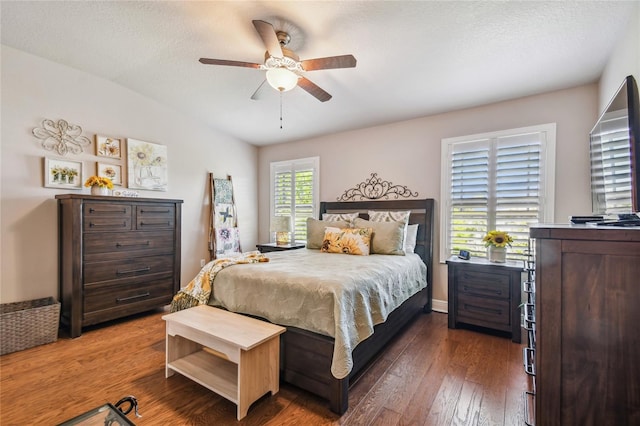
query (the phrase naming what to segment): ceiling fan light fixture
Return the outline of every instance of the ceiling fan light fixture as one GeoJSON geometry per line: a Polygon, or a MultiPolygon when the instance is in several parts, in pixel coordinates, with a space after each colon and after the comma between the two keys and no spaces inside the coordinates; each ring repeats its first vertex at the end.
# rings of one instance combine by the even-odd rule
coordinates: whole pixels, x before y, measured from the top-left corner
{"type": "Polygon", "coordinates": [[[282,67],[269,69],[266,73],[266,78],[269,84],[275,89],[281,92],[285,92],[290,90],[297,86],[298,80],[298,75],[286,68],[282,67]]]}

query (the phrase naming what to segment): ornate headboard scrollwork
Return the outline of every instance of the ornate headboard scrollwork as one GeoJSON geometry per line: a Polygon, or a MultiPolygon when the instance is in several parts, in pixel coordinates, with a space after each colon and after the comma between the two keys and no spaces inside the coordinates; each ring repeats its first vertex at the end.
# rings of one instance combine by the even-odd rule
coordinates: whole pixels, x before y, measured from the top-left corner
{"type": "Polygon", "coordinates": [[[409,197],[418,197],[418,192],[413,192],[404,185],[395,185],[390,181],[385,181],[378,177],[376,173],[371,173],[371,177],[344,192],[341,196],[336,199],[340,201],[371,200],[388,199],[392,197],[396,199],[400,197],[410,198],[409,197]]]}

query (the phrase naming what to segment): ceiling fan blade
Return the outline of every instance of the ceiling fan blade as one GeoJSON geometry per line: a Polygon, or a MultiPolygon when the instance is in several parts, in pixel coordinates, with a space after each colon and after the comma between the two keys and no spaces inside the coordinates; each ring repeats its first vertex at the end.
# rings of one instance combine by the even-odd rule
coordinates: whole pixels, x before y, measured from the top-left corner
{"type": "Polygon", "coordinates": [[[298,86],[299,86],[313,96],[322,102],[326,102],[332,98],[332,95],[322,89],[314,83],[304,77],[300,77],[298,81],[298,86]]]}
{"type": "Polygon", "coordinates": [[[283,54],[281,46],[275,31],[273,27],[270,23],[264,21],[258,20],[252,20],[253,24],[260,36],[267,50],[271,56],[282,58],[283,54]]]}
{"type": "Polygon", "coordinates": [[[351,68],[355,67],[357,62],[355,57],[352,55],[340,55],[342,56],[337,56],[305,60],[301,61],[302,66],[305,71],[309,71],[327,69],[347,68],[351,68]]]}
{"type": "Polygon", "coordinates": [[[261,97],[262,90],[265,86],[266,81],[267,82],[266,78],[258,87],[252,95],[251,98],[253,100],[259,100],[261,97]]]}
{"type": "Polygon", "coordinates": [[[200,58],[199,60],[202,64],[217,65],[232,66],[252,68],[260,68],[260,64],[239,61],[223,60],[218,59],[200,58]]]}

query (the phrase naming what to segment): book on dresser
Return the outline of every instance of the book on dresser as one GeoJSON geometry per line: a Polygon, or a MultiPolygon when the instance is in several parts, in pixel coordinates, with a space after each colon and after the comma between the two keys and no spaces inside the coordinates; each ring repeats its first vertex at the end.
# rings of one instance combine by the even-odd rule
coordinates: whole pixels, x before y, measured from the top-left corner
{"type": "Polygon", "coordinates": [[[181,210],[182,200],[101,196],[78,194],[57,194],[59,222],[59,286],[61,306],[61,323],[68,327],[71,338],[80,336],[83,327],[154,309],[169,304],[173,296],[180,289],[181,251],[181,210]]]}

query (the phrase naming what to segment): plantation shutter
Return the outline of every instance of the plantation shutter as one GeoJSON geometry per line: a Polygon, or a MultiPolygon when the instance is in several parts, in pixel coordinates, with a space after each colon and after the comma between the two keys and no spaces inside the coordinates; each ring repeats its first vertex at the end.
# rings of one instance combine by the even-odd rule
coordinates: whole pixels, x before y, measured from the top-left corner
{"type": "Polygon", "coordinates": [[[317,181],[318,159],[314,158],[275,163],[271,164],[273,185],[272,210],[272,216],[286,216],[291,217],[293,226],[292,239],[297,242],[306,243],[306,221],[308,217],[315,217],[317,210],[317,181]]]}
{"type": "Polygon", "coordinates": [[[510,259],[525,259],[530,225],[543,222],[545,218],[545,192],[544,153],[548,132],[539,130],[522,132],[517,130],[501,132],[482,139],[458,138],[453,141],[443,139],[443,159],[447,161],[442,167],[447,175],[443,187],[443,214],[445,226],[444,257],[448,257],[462,250],[470,251],[472,256],[486,257],[486,248],[481,240],[489,230],[506,231],[515,240],[508,252],[510,259]]]}
{"type": "Polygon", "coordinates": [[[626,114],[620,117],[612,117],[602,121],[600,126],[591,133],[591,175],[593,196],[592,200],[594,212],[603,214],[620,213],[627,213],[632,210],[631,165],[631,160],[627,118],[626,114]]]}

